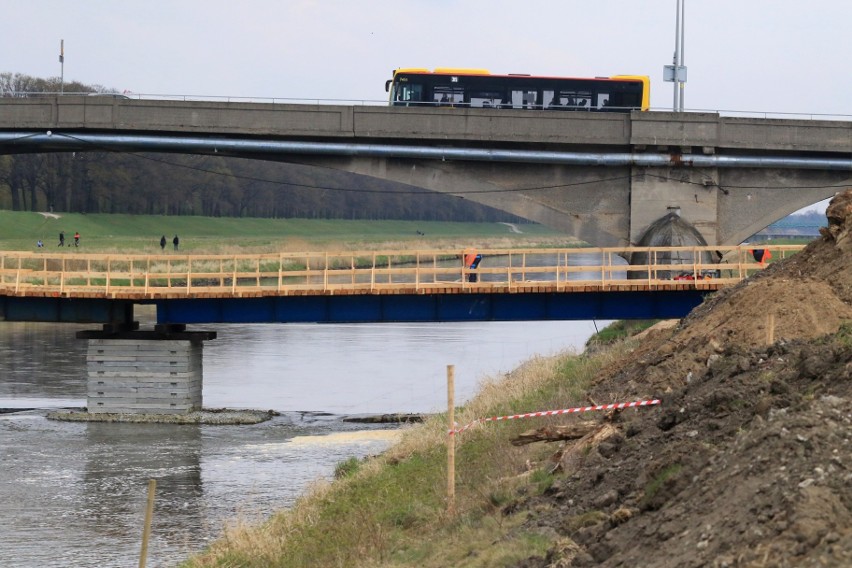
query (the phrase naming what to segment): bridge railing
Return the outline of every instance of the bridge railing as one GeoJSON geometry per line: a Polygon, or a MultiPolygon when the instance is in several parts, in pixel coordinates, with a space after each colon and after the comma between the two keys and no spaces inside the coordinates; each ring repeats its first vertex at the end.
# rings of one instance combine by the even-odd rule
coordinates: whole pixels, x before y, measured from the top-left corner
{"type": "Polygon", "coordinates": [[[188,297],[237,297],[259,295],[306,295],[392,293],[436,293],[546,291],[586,291],[595,290],[717,288],[739,281],[764,268],[766,259],[779,260],[803,248],[799,245],[761,245],[760,251],[768,251],[763,263],[756,261],[752,247],[654,247],[538,249],[491,249],[475,251],[483,258],[475,270],[462,261],[472,250],[406,250],[280,253],[249,255],[164,255],[86,254],[42,250],[35,252],[0,252],[0,295],[27,296],[102,297],[145,299],[188,297]]]}

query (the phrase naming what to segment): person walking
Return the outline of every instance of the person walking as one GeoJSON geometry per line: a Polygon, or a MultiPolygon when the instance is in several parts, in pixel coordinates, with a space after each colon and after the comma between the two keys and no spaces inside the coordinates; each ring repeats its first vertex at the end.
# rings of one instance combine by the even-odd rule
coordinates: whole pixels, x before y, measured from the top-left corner
{"type": "Polygon", "coordinates": [[[65,243],[65,238],[64,231],[61,231],[59,235],[59,242],[58,246],[63,247],[65,243]]]}
{"type": "Polygon", "coordinates": [[[167,241],[166,242],[166,237],[163,235],[162,234],[160,241],[161,250],[163,250],[164,251],[167,241]]]}
{"type": "Polygon", "coordinates": [[[79,246],[80,237],[80,233],[79,232],[75,232],[74,239],[74,246],[77,247],[79,246]]]}
{"type": "Polygon", "coordinates": [[[177,235],[175,235],[173,239],[174,250],[177,251],[179,247],[179,239],[177,235]]]}

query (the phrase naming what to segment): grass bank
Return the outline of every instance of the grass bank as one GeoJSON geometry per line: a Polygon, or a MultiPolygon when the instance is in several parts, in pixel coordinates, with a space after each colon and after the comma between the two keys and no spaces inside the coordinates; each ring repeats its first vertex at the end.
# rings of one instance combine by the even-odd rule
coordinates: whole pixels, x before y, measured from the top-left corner
{"type": "MultiPolygon", "coordinates": [[[[523,496],[546,492],[553,480],[548,459],[555,449],[547,444],[513,445],[510,441],[524,431],[546,425],[554,419],[513,420],[481,424],[456,436],[456,515],[447,514],[446,490],[447,484],[446,415],[439,415],[404,431],[401,441],[382,455],[362,461],[353,458],[338,465],[334,483],[317,483],[291,510],[283,511],[257,526],[236,522],[205,552],[186,561],[183,568],[231,567],[350,566],[416,566],[423,568],[453,566],[485,567],[511,565],[534,554],[543,555],[552,543],[524,525],[525,515],[504,516],[501,508],[523,496]]],[[[456,411],[456,422],[462,426],[482,417],[563,408],[585,403],[584,395],[597,371],[624,353],[622,344],[590,356],[567,354],[533,359],[506,376],[484,381],[475,397],[456,411]]]]}
{"type": "Polygon", "coordinates": [[[0,250],[35,250],[37,240],[42,240],[46,248],[57,249],[59,233],[64,230],[67,243],[73,243],[73,234],[79,231],[82,237],[79,252],[121,252],[160,253],[160,237],[166,235],[168,251],[172,250],[172,237],[177,234],[180,238],[180,251],[191,253],[229,254],[309,250],[399,248],[454,248],[474,246],[498,248],[502,247],[571,246],[578,240],[539,225],[509,225],[501,223],[469,223],[392,221],[226,218],[123,215],[58,214],[0,211],[0,250]]]}

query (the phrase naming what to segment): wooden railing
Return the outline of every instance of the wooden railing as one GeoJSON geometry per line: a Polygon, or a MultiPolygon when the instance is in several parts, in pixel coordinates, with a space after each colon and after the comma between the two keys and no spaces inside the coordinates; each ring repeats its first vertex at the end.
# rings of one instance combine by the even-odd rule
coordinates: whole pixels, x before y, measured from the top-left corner
{"type": "MultiPolygon", "coordinates": [[[[475,270],[462,265],[465,251],[431,250],[417,251],[407,250],[285,253],[246,255],[158,255],[80,254],[40,250],[36,252],[0,252],[0,295],[25,296],[98,297],[144,299],[191,297],[228,297],[290,295],[433,293],[548,291],[571,292],[637,289],[715,289],[740,281],[765,266],[755,261],[750,247],[713,247],[589,248],[549,249],[499,249],[479,250],[483,260],[475,270]],[[628,265],[624,257],[631,258],[635,264],[628,265]]],[[[772,256],[773,262],[804,248],[798,245],[762,245],[772,256]]]]}

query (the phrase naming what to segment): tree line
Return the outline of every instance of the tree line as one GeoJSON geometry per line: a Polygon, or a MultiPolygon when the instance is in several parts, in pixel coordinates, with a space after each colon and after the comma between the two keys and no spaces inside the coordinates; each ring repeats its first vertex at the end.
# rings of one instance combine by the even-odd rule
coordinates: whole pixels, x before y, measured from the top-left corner
{"type": "MultiPolygon", "coordinates": [[[[239,217],[351,219],[489,222],[497,221],[524,222],[516,216],[462,199],[388,181],[337,171],[292,164],[227,157],[129,152],[92,152],[0,155],[0,208],[18,211],[54,211],[58,212],[239,217]]],[[[59,78],[41,79],[17,73],[0,73],[0,97],[25,97],[40,93],[55,93],[60,91],[59,78]]],[[[113,89],[71,82],[63,85],[64,93],[117,93],[113,89]]]]}

